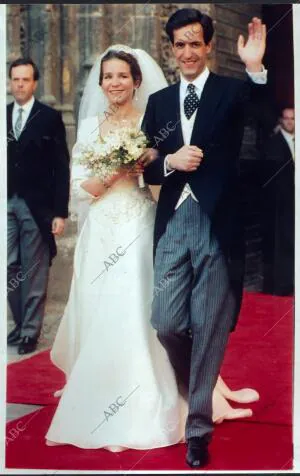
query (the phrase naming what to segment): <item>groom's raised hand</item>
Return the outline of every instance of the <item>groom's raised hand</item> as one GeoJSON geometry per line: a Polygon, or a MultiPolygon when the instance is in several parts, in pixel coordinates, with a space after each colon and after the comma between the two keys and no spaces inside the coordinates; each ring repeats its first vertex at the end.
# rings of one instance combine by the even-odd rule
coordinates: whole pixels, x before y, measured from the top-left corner
{"type": "Polygon", "coordinates": [[[246,66],[247,72],[253,73],[262,71],[262,60],[265,52],[266,44],[266,25],[262,23],[261,19],[254,17],[248,25],[248,38],[246,42],[243,35],[239,35],[237,46],[239,56],[246,66]]]}

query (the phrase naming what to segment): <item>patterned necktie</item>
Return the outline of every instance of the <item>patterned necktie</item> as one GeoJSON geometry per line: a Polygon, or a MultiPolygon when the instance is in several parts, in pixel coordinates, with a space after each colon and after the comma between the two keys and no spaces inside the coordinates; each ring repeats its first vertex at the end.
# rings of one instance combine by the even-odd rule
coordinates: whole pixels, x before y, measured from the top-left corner
{"type": "Polygon", "coordinates": [[[19,108],[18,115],[15,125],[15,136],[17,140],[18,140],[21,134],[22,130],[22,117],[23,109],[21,108],[19,108]]]}
{"type": "Polygon", "coordinates": [[[191,83],[187,85],[188,95],[185,97],[184,102],[184,112],[188,120],[192,116],[194,112],[197,108],[199,104],[199,100],[197,95],[195,92],[195,85],[191,83]]]}

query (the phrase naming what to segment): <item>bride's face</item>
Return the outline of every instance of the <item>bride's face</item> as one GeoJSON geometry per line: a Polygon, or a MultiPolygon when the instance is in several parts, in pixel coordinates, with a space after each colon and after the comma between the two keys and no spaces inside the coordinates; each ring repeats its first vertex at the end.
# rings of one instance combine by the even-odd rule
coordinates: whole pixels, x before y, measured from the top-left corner
{"type": "Polygon", "coordinates": [[[125,61],[115,58],[104,62],[102,66],[103,70],[103,78],[101,86],[110,103],[116,103],[121,105],[133,100],[132,99],[135,86],[133,78],[130,69],[130,65],[125,61]]]}

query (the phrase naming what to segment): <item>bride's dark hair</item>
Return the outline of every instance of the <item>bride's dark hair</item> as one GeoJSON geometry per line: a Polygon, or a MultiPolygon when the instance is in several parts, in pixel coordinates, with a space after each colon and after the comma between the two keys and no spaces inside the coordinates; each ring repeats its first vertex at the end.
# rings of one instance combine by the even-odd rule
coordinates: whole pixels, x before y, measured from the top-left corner
{"type": "Polygon", "coordinates": [[[100,70],[99,83],[100,87],[103,80],[103,62],[113,59],[118,59],[124,61],[129,65],[132,77],[134,81],[139,83],[139,87],[142,81],[142,73],[138,62],[134,56],[129,53],[123,52],[125,51],[121,51],[109,50],[101,60],[100,70]]]}

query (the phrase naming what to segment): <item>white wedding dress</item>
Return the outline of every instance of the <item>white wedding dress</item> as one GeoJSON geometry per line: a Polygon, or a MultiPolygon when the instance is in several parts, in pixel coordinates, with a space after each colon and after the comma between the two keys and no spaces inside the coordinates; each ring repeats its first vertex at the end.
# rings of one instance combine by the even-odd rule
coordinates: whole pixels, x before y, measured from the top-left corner
{"type": "MultiPolygon", "coordinates": [[[[106,448],[112,451],[119,451],[125,448],[144,449],[157,448],[175,444],[183,440],[186,408],[179,396],[175,376],[165,350],[158,340],[150,321],[153,286],[153,230],[155,214],[155,203],[147,188],[140,188],[131,181],[123,180],[114,185],[103,197],[91,204],[77,241],[74,257],[74,270],[69,298],[51,353],[52,362],[66,374],[66,384],[46,437],[49,443],[70,444],[82,448],[106,448]]],[[[78,156],[79,144],[95,141],[98,133],[98,117],[84,119],[79,131],[78,141],[73,148],[73,159],[78,156]]],[[[80,183],[90,175],[81,165],[73,166],[72,177],[72,187],[81,203],[88,203],[91,196],[80,187],[80,183]]]]}

